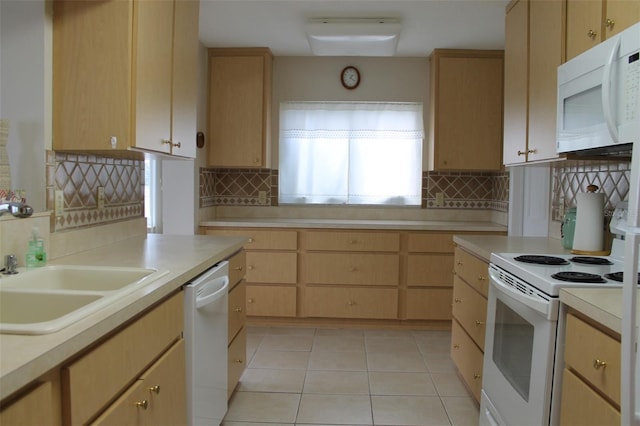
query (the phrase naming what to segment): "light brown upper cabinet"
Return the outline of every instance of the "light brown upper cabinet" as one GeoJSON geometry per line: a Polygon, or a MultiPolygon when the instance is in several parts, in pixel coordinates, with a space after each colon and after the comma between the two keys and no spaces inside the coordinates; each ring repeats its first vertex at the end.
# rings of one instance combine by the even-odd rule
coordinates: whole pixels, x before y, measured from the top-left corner
{"type": "Polygon", "coordinates": [[[566,0],[566,61],[574,57],[630,26],[640,21],[640,0],[566,0]]]}
{"type": "Polygon", "coordinates": [[[514,0],[506,7],[505,33],[504,136],[503,163],[508,165],[554,159],[559,157],[556,151],[557,67],[562,63],[562,6],[563,0],[514,0]]]}
{"type": "Polygon", "coordinates": [[[53,150],[104,152],[144,150],[187,157],[195,157],[197,91],[198,31],[199,2],[195,0],[151,1],[130,0],[108,1],[54,1],[53,70],[53,150]]]}
{"type": "Polygon", "coordinates": [[[429,170],[501,170],[503,103],[503,51],[435,49],[430,58],[431,69],[429,156],[429,170]]]}
{"type": "Polygon", "coordinates": [[[208,151],[208,165],[215,167],[260,168],[268,166],[268,158],[272,64],[272,54],[268,48],[211,48],[209,52],[209,78],[208,123],[209,144],[208,151]]]}

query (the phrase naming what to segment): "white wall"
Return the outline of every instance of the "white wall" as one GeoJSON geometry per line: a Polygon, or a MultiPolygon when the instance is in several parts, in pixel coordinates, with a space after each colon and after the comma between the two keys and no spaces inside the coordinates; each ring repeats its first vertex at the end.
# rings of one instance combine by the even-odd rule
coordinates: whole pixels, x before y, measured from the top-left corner
{"type": "MultiPolygon", "coordinates": [[[[284,101],[368,101],[423,102],[425,118],[425,134],[428,134],[429,98],[429,58],[381,57],[275,57],[273,65],[272,123],[271,142],[271,168],[278,168],[279,104],[284,101]],[[354,65],[359,69],[361,76],[361,83],[355,90],[346,90],[340,82],[340,72],[347,65],[354,65]]],[[[423,153],[423,168],[427,165],[426,157],[428,149],[424,148],[423,153]]]]}
{"type": "Polygon", "coordinates": [[[52,26],[51,13],[45,8],[51,5],[43,0],[1,0],[0,5],[0,117],[10,121],[8,149],[11,169],[12,189],[25,189],[28,203],[37,211],[44,211],[46,205],[45,182],[45,149],[51,149],[52,26]]]}

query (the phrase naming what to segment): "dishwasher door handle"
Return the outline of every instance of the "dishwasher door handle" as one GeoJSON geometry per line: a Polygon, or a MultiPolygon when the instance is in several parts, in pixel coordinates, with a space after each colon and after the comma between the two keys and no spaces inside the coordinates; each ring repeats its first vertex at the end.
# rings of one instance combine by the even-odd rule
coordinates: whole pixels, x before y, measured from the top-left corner
{"type": "Polygon", "coordinates": [[[204,307],[214,302],[223,296],[227,292],[228,288],[229,280],[228,276],[223,276],[214,279],[202,286],[196,298],[196,308],[199,309],[204,307]]]}

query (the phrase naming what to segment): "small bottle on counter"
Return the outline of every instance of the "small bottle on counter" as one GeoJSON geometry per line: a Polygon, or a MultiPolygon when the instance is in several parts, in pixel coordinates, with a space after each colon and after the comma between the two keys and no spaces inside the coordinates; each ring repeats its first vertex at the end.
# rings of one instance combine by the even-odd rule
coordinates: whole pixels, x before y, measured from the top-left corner
{"type": "Polygon", "coordinates": [[[35,226],[32,230],[32,237],[28,241],[28,246],[26,256],[26,264],[27,268],[41,267],[46,265],[46,253],[44,249],[44,243],[43,239],[39,237],[39,229],[35,226]]]}

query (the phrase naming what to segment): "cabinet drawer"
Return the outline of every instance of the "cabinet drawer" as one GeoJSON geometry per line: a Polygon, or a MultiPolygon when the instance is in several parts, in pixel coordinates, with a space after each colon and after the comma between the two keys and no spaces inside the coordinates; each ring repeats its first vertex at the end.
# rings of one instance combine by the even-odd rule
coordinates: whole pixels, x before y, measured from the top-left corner
{"type": "Polygon", "coordinates": [[[180,292],[155,308],[71,364],[62,369],[63,395],[67,395],[69,400],[64,404],[67,412],[63,412],[65,423],[76,424],[86,423],[92,416],[103,408],[113,396],[121,392],[128,383],[142,372],[157,356],[178,339],[183,329],[183,293],[180,292]]]}
{"type": "Polygon", "coordinates": [[[400,237],[398,233],[368,232],[346,231],[308,231],[305,236],[305,246],[307,250],[359,251],[390,252],[395,252],[399,251],[400,245],[400,237]]]}
{"type": "Polygon", "coordinates": [[[270,230],[248,229],[206,229],[206,235],[215,235],[242,236],[248,238],[248,242],[244,246],[246,250],[255,250],[259,249],[276,250],[297,250],[297,231],[289,230],[270,230]]]}
{"type": "Polygon", "coordinates": [[[232,341],[235,336],[245,323],[246,317],[246,284],[243,282],[237,285],[229,292],[228,299],[228,344],[232,341]]]}
{"type": "Polygon", "coordinates": [[[453,234],[447,233],[442,234],[438,233],[412,233],[408,235],[408,251],[411,252],[436,253],[453,253],[454,249],[453,234]]]}
{"type": "Polygon", "coordinates": [[[480,348],[484,351],[484,345],[486,326],[487,299],[485,298],[463,281],[457,277],[454,279],[453,298],[453,303],[452,307],[453,315],[460,324],[480,348]]]}
{"type": "Polygon", "coordinates": [[[565,361],[568,367],[575,371],[619,405],[620,401],[620,342],[617,340],[571,314],[567,314],[565,356],[565,361]],[[600,366],[596,361],[606,362],[606,366],[600,366]]]}
{"type": "Polygon", "coordinates": [[[450,320],[452,316],[451,311],[452,289],[408,289],[406,293],[406,319],[444,320],[450,320]]]}
{"type": "Polygon", "coordinates": [[[185,395],[186,381],[185,374],[176,374],[184,368],[185,363],[184,340],[181,339],[173,346],[156,362],[119,398],[92,424],[97,425],[126,425],[141,424],[154,425],[165,424],[177,425],[186,423],[186,400],[185,395]],[[138,407],[138,403],[144,404],[146,401],[146,408],[138,407]],[[153,391],[156,386],[158,391],[153,391]]]}
{"type": "Polygon", "coordinates": [[[244,251],[240,251],[229,259],[229,288],[232,288],[244,277],[246,268],[246,254],[244,251]]]}
{"type": "Polygon", "coordinates": [[[245,277],[247,282],[256,283],[289,283],[293,284],[297,282],[297,253],[279,252],[246,252],[246,273],[245,277]]]}
{"type": "Polygon", "coordinates": [[[475,398],[479,402],[482,384],[483,352],[475,345],[473,341],[465,332],[458,322],[452,319],[451,357],[458,369],[460,374],[475,398]]]}
{"type": "Polygon", "coordinates": [[[390,254],[356,254],[334,253],[307,253],[305,260],[305,273],[304,278],[307,283],[318,284],[380,285],[397,286],[399,273],[399,256],[390,254]]]}
{"type": "Polygon", "coordinates": [[[452,286],[453,280],[453,275],[454,259],[452,254],[409,254],[407,262],[407,286],[427,286],[448,287],[452,286]]]}
{"type": "Polygon", "coordinates": [[[560,424],[564,425],[587,426],[616,426],[621,424],[621,420],[619,411],[570,371],[565,368],[563,372],[562,395],[560,411],[560,424]]]}
{"type": "Polygon", "coordinates": [[[477,290],[487,298],[488,292],[488,262],[485,261],[478,258],[458,247],[456,247],[455,251],[454,268],[455,274],[465,281],[471,286],[477,290]]]}
{"type": "Polygon", "coordinates": [[[228,398],[230,398],[246,366],[247,361],[246,356],[246,328],[242,328],[240,332],[232,342],[228,349],[228,384],[227,388],[228,392],[228,398]]]}
{"type": "Polygon", "coordinates": [[[296,317],[296,287],[292,286],[273,286],[267,285],[261,286],[247,285],[246,292],[247,301],[246,308],[247,315],[252,316],[265,316],[292,317],[296,317]]]}
{"type": "Polygon", "coordinates": [[[397,319],[398,293],[396,289],[352,288],[320,287],[307,286],[305,290],[305,295],[304,299],[306,316],[311,317],[343,318],[397,319]]]}

